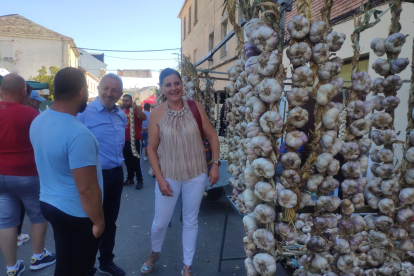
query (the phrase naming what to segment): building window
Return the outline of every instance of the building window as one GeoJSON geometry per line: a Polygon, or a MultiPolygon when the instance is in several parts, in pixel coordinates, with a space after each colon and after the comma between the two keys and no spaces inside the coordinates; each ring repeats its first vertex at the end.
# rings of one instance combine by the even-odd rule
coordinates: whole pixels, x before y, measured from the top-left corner
{"type": "MultiPolygon", "coordinates": [[[[226,19],[223,23],[222,21],[221,28],[221,40],[223,40],[227,35],[227,30],[228,20],[226,19]]],[[[225,43],[221,48],[221,56],[225,56],[227,53],[227,43],[225,43]]]]}
{"type": "Polygon", "coordinates": [[[184,29],[183,28],[184,34],[184,40],[186,37],[186,17],[184,17],[184,23],[183,27],[184,29]]]}
{"type": "Polygon", "coordinates": [[[197,60],[197,49],[195,49],[194,52],[194,58],[193,62],[194,64],[197,60]]]}
{"type": "Polygon", "coordinates": [[[194,24],[195,26],[198,21],[198,0],[195,0],[195,4],[193,5],[195,5],[194,14],[194,24]]]}
{"type": "MultiPolygon", "coordinates": [[[[212,32],[209,36],[209,51],[211,52],[213,50],[214,46],[214,32],[212,32]]],[[[208,60],[209,62],[210,65],[213,61],[212,55],[208,60]]]]}
{"type": "Polygon", "coordinates": [[[191,31],[191,7],[189,7],[189,12],[188,17],[189,15],[189,19],[188,30],[189,28],[188,33],[192,32],[191,31]]]}

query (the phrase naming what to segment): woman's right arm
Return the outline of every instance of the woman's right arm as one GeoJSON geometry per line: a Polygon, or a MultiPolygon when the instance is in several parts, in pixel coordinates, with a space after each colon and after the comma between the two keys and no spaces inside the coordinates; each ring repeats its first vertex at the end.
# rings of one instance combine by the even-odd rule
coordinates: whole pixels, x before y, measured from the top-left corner
{"type": "Polygon", "coordinates": [[[161,106],[153,110],[149,120],[148,131],[148,138],[149,136],[147,150],[149,161],[157,181],[161,192],[163,195],[172,197],[172,190],[170,186],[163,176],[161,172],[159,161],[157,153],[159,143],[160,139],[159,134],[160,136],[158,124],[164,115],[161,106]]]}

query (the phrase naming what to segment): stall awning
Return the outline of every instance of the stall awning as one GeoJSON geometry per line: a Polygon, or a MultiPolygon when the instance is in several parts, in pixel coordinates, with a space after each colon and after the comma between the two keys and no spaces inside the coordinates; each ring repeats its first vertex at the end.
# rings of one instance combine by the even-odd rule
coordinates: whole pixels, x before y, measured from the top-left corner
{"type": "Polygon", "coordinates": [[[143,101],[142,100],[142,104],[148,103],[153,105],[156,104],[156,96],[154,93],[153,95],[143,101]]]}
{"type": "Polygon", "coordinates": [[[27,83],[31,86],[33,90],[38,90],[47,89],[49,88],[49,84],[45,83],[43,83],[32,81],[26,81],[26,83],[27,83]]]}

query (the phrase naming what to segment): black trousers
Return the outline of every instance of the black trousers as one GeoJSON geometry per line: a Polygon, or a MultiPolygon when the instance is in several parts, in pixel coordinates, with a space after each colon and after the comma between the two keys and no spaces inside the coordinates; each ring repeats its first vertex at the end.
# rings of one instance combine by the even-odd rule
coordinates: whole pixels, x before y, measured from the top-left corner
{"type": "MultiPolygon", "coordinates": [[[[138,182],[139,181],[143,181],[142,173],[141,169],[140,158],[135,157],[132,153],[131,147],[131,143],[130,141],[126,141],[124,146],[123,153],[125,159],[125,163],[127,168],[127,179],[132,180],[134,179],[134,174],[136,177],[138,182]]],[[[136,140],[136,144],[135,142],[137,152],[140,154],[140,140],[136,140]]]]}
{"type": "Polygon", "coordinates": [[[44,202],[40,202],[42,214],[51,224],[53,229],[56,251],[56,264],[54,276],[84,276],[89,275],[94,266],[99,245],[100,239],[95,238],[92,231],[93,223],[89,218],[82,218],[71,216],[63,212],[51,205],[44,202]]]}
{"type": "Polygon", "coordinates": [[[105,228],[104,232],[102,236],[102,240],[99,249],[100,255],[99,259],[100,265],[104,265],[109,263],[113,261],[114,256],[113,251],[115,244],[116,228],[116,221],[118,217],[123,187],[124,174],[123,171],[122,166],[107,170],[103,170],[103,193],[104,191],[103,207],[105,223],[105,228]]]}

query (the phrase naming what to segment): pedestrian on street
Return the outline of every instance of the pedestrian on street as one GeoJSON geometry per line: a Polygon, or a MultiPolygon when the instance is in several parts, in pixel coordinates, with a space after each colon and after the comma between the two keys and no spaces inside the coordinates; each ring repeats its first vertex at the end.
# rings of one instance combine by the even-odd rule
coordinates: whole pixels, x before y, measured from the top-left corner
{"type": "Polygon", "coordinates": [[[148,126],[151,113],[150,108],[151,110],[151,106],[149,103],[145,103],[144,106],[144,113],[146,114],[147,118],[142,124],[142,144],[144,155],[144,161],[147,161],[148,159],[148,154],[146,148],[148,145],[148,126]]]}
{"type": "Polygon", "coordinates": [[[142,111],[142,107],[134,102],[133,101],[131,96],[126,93],[123,97],[123,109],[126,115],[127,119],[127,123],[125,131],[125,145],[123,151],[123,155],[125,159],[125,164],[127,168],[127,178],[124,184],[127,185],[134,185],[134,174],[135,174],[137,182],[135,186],[137,190],[143,188],[143,180],[141,168],[140,158],[133,155],[131,145],[130,112],[131,106],[134,111],[133,114],[134,118],[135,144],[137,153],[140,153],[140,142],[142,139],[142,124],[147,118],[146,114],[142,111]]]}
{"type": "Polygon", "coordinates": [[[41,113],[40,108],[41,101],[42,102],[47,100],[40,96],[38,91],[32,91],[30,94],[30,99],[28,103],[28,106],[34,108],[39,114],[41,113]]]}
{"type": "Polygon", "coordinates": [[[180,74],[175,70],[168,68],[161,72],[159,81],[162,93],[166,96],[167,101],[156,108],[152,112],[149,124],[149,143],[147,148],[150,164],[156,176],[155,199],[155,214],[151,230],[152,251],[148,259],[141,268],[141,274],[148,274],[152,272],[154,263],[159,259],[166,231],[179,195],[182,190],[183,210],[183,242],[184,268],[181,275],[191,276],[191,267],[194,255],[198,230],[198,213],[205,189],[205,182],[208,172],[205,148],[202,138],[204,135],[210,141],[212,150],[213,164],[209,174],[209,182],[212,187],[219,179],[219,144],[218,137],[201,105],[196,101],[183,100],[183,86],[180,74]]]}
{"type": "Polygon", "coordinates": [[[121,78],[114,74],[110,73],[102,77],[98,87],[98,96],[95,100],[88,104],[84,112],[78,114],[78,118],[94,135],[99,143],[100,148],[99,155],[102,164],[103,186],[103,205],[105,224],[105,229],[99,249],[100,254],[98,271],[105,274],[115,276],[123,276],[127,274],[113,262],[114,257],[113,250],[115,246],[116,227],[116,222],[119,212],[124,179],[124,174],[122,166],[122,162],[124,161],[123,150],[125,143],[125,131],[127,123],[127,118],[125,114],[116,104],[123,94],[123,84],[121,78]]]}
{"type": "Polygon", "coordinates": [[[21,204],[23,203],[31,222],[31,230],[33,249],[30,270],[38,270],[56,262],[56,257],[44,248],[48,222],[42,215],[39,198],[40,186],[38,173],[35,162],[34,153],[29,136],[30,126],[38,114],[35,110],[26,106],[28,98],[25,79],[16,74],[9,74],[2,78],[1,86],[2,100],[0,104],[0,207],[0,248],[5,258],[8,276],[18,276],[26,269],[22,260],[17,260],[17,229],[21,222],[21,204]]]}

